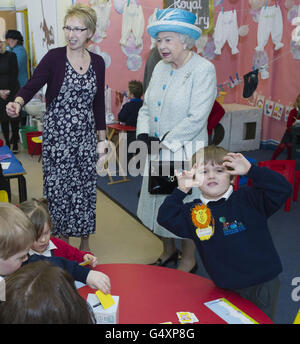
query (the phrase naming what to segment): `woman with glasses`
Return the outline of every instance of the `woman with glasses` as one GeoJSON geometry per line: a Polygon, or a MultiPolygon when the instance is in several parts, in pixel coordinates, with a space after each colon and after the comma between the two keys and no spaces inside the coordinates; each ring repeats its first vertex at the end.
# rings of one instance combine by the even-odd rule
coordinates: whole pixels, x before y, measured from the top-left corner
{"type": "Polygon", "coordinates": [[[99,56],[88,51],[85,46],[95,33],[97,19],[96,12],[87,5],[77,4],[69,8],[64,19],[64,30],[67,46],[50,50],[43,58],[37,67],[28,83],[19,91],[14,101],[7,105],[7,111],[10,116],[14,117],[18,116],[23,105],[27,103],[38,91],[42,87],[47,83],[46,100],[47,111],[43,119],[43,165],[44,195],[47,199],[53,227],[53,234],[58,235],[67,242],[70,236],[81,237],[80,250],[89,251],[89,235],[95,233],[96,201],[96,166],[97,158],[103,158],[105,150],[105,117],[104,94],[105,67],[104,60],[99,56]]]}

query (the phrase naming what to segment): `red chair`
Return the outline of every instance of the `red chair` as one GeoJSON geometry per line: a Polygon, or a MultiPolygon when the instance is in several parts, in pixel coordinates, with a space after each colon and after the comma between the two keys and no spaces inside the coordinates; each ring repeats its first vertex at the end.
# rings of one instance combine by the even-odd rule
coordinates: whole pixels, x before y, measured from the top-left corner
{"type": "Polygon", "coordinates": [[[298,193],[300,184],[300,170],[298,170],[297,172],[296,170],[295,177],[294,189],[293,194],[293,201],[297,201],[298,197],[298,193]]]}
{"type": "MultiPolygon", "coordinates": [[[[261,167],[267,167],[274,171],[275,171],[283,175],[293,187],[294,183],[296,169],[296,160],[270,160],[268,161],[262,161],[258,162],[258,166],[261,167]]],[[[290,211],[291,200],[291,196],[286,202],[285,209],[286,212],[290,211]]]]}
{"type": "Polygon", "coordinates": [[[238,190],[239,186],[239,175],[236,175],[234,180],[233,187],[233,191],[234,191],[238,190]]]}

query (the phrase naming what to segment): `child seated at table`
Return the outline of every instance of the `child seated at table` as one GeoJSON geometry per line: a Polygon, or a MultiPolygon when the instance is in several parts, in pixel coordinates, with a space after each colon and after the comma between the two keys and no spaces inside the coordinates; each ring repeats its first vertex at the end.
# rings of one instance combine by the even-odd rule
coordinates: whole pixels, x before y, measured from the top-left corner
{"type": "Polygon", "coordinates": [[[90,307],[86,302],[78,293],[75,287],[71,276],[64,270],[46,261],[39,261],[22,267],[17,271],[9,276],[5,279],[6,289],[5,302],[0,303],[0,324],[91,324],[95,323],[95,319],[90,307]]]}
{"type": "Polygon", "coordinates": [[[143,94],[143,86],[141,82],[136,80],[131,80],[128,84],[128,97],[129,101],[122,106],[121,110],[118,115],[118,120],[128,126],[132,126],[136,127],[137,119],[138,114],[139,110],[143,104],[143,100],[141,98],[143,94]]]}
{"type": "MultiPolygon", "coordinates": [[[[141,98],[143,94],[143,86],[141,82],[136,80],[131,80],[128,84],[128,97],[129,101],[122,106],[121,110],[118,115],[118,120],[128,126],[132,126],[136,127],[138,113],[143,104],[143,100],[141,98]]],[[[136,140],[136,131],[127,131],[127,149],[130,143],[136,140]]],[[[127,157],[128,162],[133,156],[133,154],[129,153],[128,152],[127,157]]]]}
{"type": "Polygon", "coordinates": [[[37,199],[33,199],[21,203],[19,207],[30,219],[34,226],[35,234],[35,240],[29,251],[29,255],[37,254],[50,257],[53,256],[63,257],[69,260],[74,260],[80,263],[88,263],[94,268],[98,263],[97,258],[90,253],[91,252],[82,251],[70,245],[61,239],[51,236],[51,229],[52,225],[46,199],[35,200],[37,199]]]}
{"type": "Polygon", "coordinates": [[[189,238],[194,241],[207,271],[216,286],[234,291],[255,304],[273,320],[280,284],[278,275],[282,272],[281,262],[272,240],[267,223],[268,218],[276,212],[284,204],[291,194],[292,188],[288,181],[282,175],[267,168],[254,166],[241,153],[230,153],[221,147],[209,146],[195,153],[193,157],[193,168],[189,171],[184,171],[180,174],[176,171],[178,186],[160,207],[157,220],[159,224],[180,237],[189,238]],[[235,175],[245,175],[253,180],[253,187],[248,186],[242,187],[233,193],[232,180],[235,175]],[[196,199],[192,202],[183,203],[184,198],[192,187],[199,187],[201,194],[200,199],[196,199]]]}
{"type": "Polygon", "coordinates": [[[88,284],[91,288],[100,289],[106,294],[110,292],[110,281],[108,276],[100,272],[91,270],[84,266],[80,266],[77,262],[68,260],[62,257],[46,257],[36,254],[29,256],[28,255],[29,250],[36,238],[36,234],[32,223],[22,210],[9,203],[0,203],[0,276],[4,277],[11,274],[19,269],[22,265],[42,260],[47,261],[64,269],[76,280],[85,284],[88,284]]]}

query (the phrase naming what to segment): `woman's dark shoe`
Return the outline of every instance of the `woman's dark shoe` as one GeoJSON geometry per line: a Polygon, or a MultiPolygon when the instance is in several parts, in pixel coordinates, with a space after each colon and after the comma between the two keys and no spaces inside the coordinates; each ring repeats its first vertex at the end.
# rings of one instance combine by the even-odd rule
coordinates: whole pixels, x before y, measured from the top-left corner
{"type": "Polygon", "coordinates": [[[192,269],[187,272],[192,273],[194,273],[192,274],[196,273],[196,272],[198,268],[197,262],[192,269]]]}
{"type": "Polygon", "coordinates": [[[166,266],[168,263],[173,261],[175,265],[177,264],[178,260],[180,257],[180,251],[176,250],[170,257],[163,261],[161,258],[158,258],[155,263],[151,264],[152,265],[162,266],[166,266]]]}

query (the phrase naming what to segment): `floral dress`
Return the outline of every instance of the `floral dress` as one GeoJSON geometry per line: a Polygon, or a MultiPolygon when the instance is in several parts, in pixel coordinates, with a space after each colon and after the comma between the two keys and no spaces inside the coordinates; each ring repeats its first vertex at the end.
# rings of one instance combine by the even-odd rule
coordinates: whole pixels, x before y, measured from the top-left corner
{"type": "Polygon", "coordinates": [[[48,201],[49,210],[53,226],[52,231],[54,235],[85,237],[95,232],[96,204],[96,145],[97,141],[93,108],[93,100],[97,90],[96,81],[96,76],[91,63],[87,72],[83,75],[77,73],[67,61],[65,78],[57,98],[52,101],[44,117],[43,130],[43,160],[44,194],[48,201]]]}

